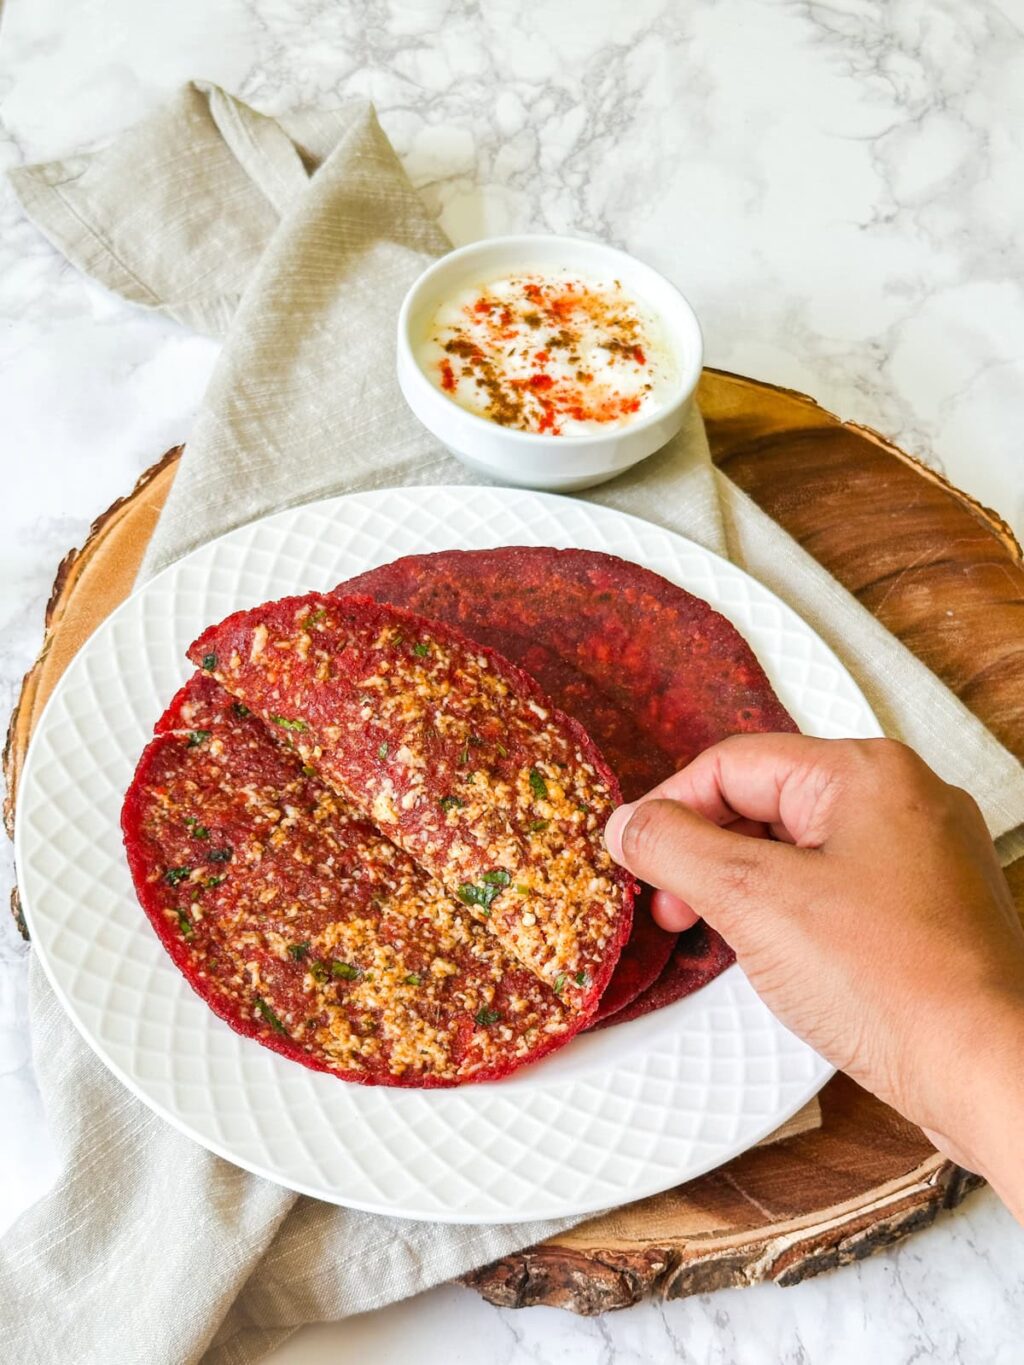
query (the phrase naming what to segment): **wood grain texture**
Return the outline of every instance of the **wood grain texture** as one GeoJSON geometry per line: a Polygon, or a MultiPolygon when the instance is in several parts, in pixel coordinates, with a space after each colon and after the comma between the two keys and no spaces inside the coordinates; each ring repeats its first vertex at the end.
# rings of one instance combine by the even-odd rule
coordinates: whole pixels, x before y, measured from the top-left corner
{"type": "MultiPolygon", "coordinates": [[[[699,392],[715,462],[942,678],[1014,753],[1024,756],[1024,558],[1007,525],[875,434],[837,419],[804,396],[722,372],[706,371],[699,392]]],[[[495,1304],[549,1304],[588,1314],[626,1306],[653,1291],[674,1297],[770,1278],[787,1285],[890,1245],[957,1203],[978,1181],[939,1157],[919,1131],[842,1076],[823,1091],[821,1127],[755,1150],[693,1182],[587,1223],[546,1243],[473,1272],[466,1280],[495,1304]]],[[[87,545],[64,560],[49,604],[43,653],[27,677],[5,749],[8,828],[13,820],[13,796],[31,729],[69,658],[129,590],[171,483],[180,447],[142,477],[135,491],[96,522],[87,545]]],[[[1007,871],[1017,902],[1024,906],[1023,861],[1007,871]]]]}

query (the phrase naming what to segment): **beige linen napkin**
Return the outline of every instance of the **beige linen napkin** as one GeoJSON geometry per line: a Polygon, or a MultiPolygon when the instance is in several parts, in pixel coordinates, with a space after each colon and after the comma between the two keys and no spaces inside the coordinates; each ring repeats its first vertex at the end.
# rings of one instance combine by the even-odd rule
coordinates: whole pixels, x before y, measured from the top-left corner
{"type": "MultiPolygon", "coordinates": [[[[474,482],[410,416],[394,382],[393,335],[398,304],[411,279],[448,244],[410,187],[370,107],[265,118],[218,90],[189,86],[166,108],[101,152],[11,173],[16,190],[31,217],[69,259],[119,294],[227,340],[142,571],[144,578],[211,536],[269,511],[340,491],[407,484],[474,482]]],[[[418,1224],[354,1213],[293,1195],[215,1158],[176,1133],[120,1087],[80,1041],[33,963],[31,1007],[35,1064],[64,1172],[53,1192],[20,1220],[0,1248],[3,1358],[23,1362],[62,1360],[71,1332],[77,1362],[206,1362],[210,1365],[248,1365],[301,1325],[379,1307],[549,1235],[564,1223],[468,1228],[418,1224]]],[[[1007,836],[1024,821],[1024,777],[1018,764],[936,679],[728,481],[714,474],[696,414],[679,440],[643,465],[586,496],[678,530],[746,566],[796,607],[842,655],[890,732],[908,740],[945,776],[975,793],[994,836],[1007,836]]]]}

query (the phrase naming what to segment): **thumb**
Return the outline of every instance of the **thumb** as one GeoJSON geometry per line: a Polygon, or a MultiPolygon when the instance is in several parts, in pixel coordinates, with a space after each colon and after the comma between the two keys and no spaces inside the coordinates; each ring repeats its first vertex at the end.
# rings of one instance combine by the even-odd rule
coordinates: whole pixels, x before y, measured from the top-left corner
{"type": "Polygon", "coordinates": [[[795,871],[791,861],[800,854],[790,846],[722,828],[679,802],[659,798],[619,807],[610,818],[604,835],[612,858],[642,880],[684,902],[728,938],[730,925],[753,904],[763,904],[781,874],[795,871]]]}

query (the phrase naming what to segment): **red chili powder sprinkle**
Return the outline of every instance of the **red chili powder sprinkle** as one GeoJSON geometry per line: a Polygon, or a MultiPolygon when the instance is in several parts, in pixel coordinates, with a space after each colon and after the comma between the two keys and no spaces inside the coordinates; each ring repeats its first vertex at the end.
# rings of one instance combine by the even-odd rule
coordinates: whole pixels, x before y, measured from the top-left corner
{"type": "MultiPolygon", "coordinates": [[[[612,380],[596,384],[595,375],[579,365],[578,349],[583,325],[602,329],[599,343],[613,366],[618,359],[646,367],[648,359],[637,335],[637,323],[617,300],[594,294],[570,281],[551,282],[526,279],[520,281],[520,302],[514,306],[484,290],[465,307],[466,327],[452,326],[449,336],[440,342],[446,352],[463,360],[461,372],[486,398],[486,415],[501,425],[559,435],[563,419],[604,424],[616,422],[640,410],[642,397],[624,394],[612,380]],[[526,377],[511,377],[503,367],[503,356],[516,356],[523,325],[531,330],[541,348],[531,353],[526,347],[519,348],[517,364],[530,354],[540,370],[526,377]],[[566,362],[574,368],[570,377],[557,373],[557,362],[566,362]],[[482,330],[485,338],[483,347],[474,339],[482,330]],[[554,376],[545,368],[556,363],[554,376]],[[524,312],[522,299],[530,301],[524,312]]],[[[449,360],[440,362],[441,389],[450,394],[458,392],[458,382],[449,360]]]]}

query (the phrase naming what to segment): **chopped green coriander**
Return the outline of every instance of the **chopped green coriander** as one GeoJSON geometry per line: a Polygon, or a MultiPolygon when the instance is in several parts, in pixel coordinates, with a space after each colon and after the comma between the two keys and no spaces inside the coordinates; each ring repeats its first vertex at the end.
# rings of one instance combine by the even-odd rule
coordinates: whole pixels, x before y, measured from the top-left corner
{"type": "Polygon", "coordinates": [[[429,646],[423,642],[417,642],[413,648],[413,653],[419,657],[425,657],[430,653],[429,646]]]}
{"type": "Polygon", "coordinates": [[[165,881],[171,886],[176,886],[190,875],[192,870],[191,866],[181,866],[166,869],[164,875],[165,881]]]}
{"type": "Polygon", "coordinates": [[[377,755],[379,759],[386,759],[389,752],[389,744],[385,741],[378,746],[377,755]]]}
{"type": "Polygon", "coordinates": [[[308,730],[308,724],[304,721],[300,719],[291,719],[275,714],[269,717],[271,722],[287,730],[304,732],[308,730]]]}
{"type": "Polygon", "coordinates": [[[581,812],[588,815],[592,813],[591,807],[585,803],[578,803],[577,809],[581,812]]]}
{"type": "Polygon", "coordinates": [[[566,980],[565,974],[559,974],[555,980],[553,988],[556,994],[560,994],[564,988],[566,980]]]}
{"type": "Polygon", "coordinates": [[[481,1007],[477,1012],[475,1016],[475,1021],[479,1027],[488,1027],[498,1022],[501,1017],[500,1012],[487,1007],[481,1007]]]}
{"type": "Polygon", "coordinates": [[[359,977],[361,973],[359,967],[333,959],[330,966],[330,970],[333,977],[351,981],[359,977]]]}
{"type": "Polygon", "coordinates": [[[469,746],[467,742],[463,747],[459,754],[457,762],[461,766],[465,766],[469,760],[469,746]]]}
{"type": "Polygon", "coordinates": [[[498,754],[502,758],[508,758],[508,750],[501,742],[495,742],[495,748],[498,754]]]}
{"type": "Polygon", "coordinates": [[[315,981],[322,984],[328,980],[329,973],[326,964],[320,961],[317,961],[310,965],[310,973],[315,981]]]}
{"type": "Polygon", "coordinates": [[[204,671],[213,671],[217,668],[218,660],[216,653],[208,653],[202,658],[201,666],[204,671]]]}
{"type": "Polygon", "coordinates": [[[201,840],[205,840],[209,838],[209,832],[208,828],[200,823],[196,817],[192,816],[184,817],[184,824],[189,830],[192,837],[201,840]]]}
{"type": "Polygon", "coordinates": [[[287,951],[290,957],[296,961],[300,961],[308,955],[310,945],[308,941],[291,944],[287,946],[287,951]]]}
{"type": "Polygon", "coordinates": [[[535,795],[540,798],[547,798],[548,794],[548,790],[544,777],[536,768],[532,768],[529,773],[529,784],[535,795]]]}
{"type": "Polygon", "coordinates": [[[307,619],[307,625],[313,625],[318,624],[324,620],[326,616],[326,609],[322,607],[312,613],[307,619]]]}
{"type": "Polygon", "coordinates": [[[224,874],[219,876],[212,876],[205,879],[204,885],[208,888],[214,888],[222,883],[225,879],[224,874]]]}
{"type": "Polygon", "coordinates": [[[528,895],[532,894],[530,887],[524,884],[516,884],[514,889],[518,893],[524,895],[528,895]]]}
{"type": "Polygon", "coordinates": [[[446,811],[464,807],[466,803],[461,799],[454,795],[445,795],[439,799],[439,804],[442,810],[446,811]]]}
{"type": "Polygon", "coordinates": [[[233,855],[233,850],[229,847],[217,849],[211,850],[206,854],[206,861],[209,863],[222,863],[230,861],[233,855]]]}
{"type": "Polygon", "coordinates": [[[302,771],[305,776],[311,778],[315,777],[317,775],[316,770],[313,766],[308,764],[303,766],[302,771]]]}
{"type": "Polygon", "coordinates": [[[548,828],[550,824],[550,820],[534,820],[529,825],[529,832],[539,832],[548,828]]]}
{"type": "Polygon", "coordinates": [[[252,715],[251,710],[243,703],[237,700],[232,703],[232,711],[240,718],[246,718],[252,715]]]}
{"type": "Polygon", "coordinates": [[[491,870],[483,874],[483,881],[489,884],[503,887],[509,885],[511,881],[511,876],[507,870],[499,868],[491,870]]]}
{"type": "Polygon", "coordinates": [[[254,1002],[258,1011],[269,1024],[279,1033],[285,1034],[286,1030],[281,1020],[266,1001],[257,995],[254,1002]]]}
{"type": "Polygon", "coordinates": [[[409,973],[404,979],[404,984],[412,986],[418,986],[422,985],[423,979],[421,975],[417,973],[409,973]]]}
{"type": "Polygon", "coordinates": [[[211,737],[211,730],[194,730],[189,733],[188,747],[196,747],[211,737]]]}
{"type": "Polygon", "coordinates": [[[503,884],[486,883],[480,886],[467,883],[461,884],[458,888],[457,894],[464,903],[478,906],[489,916],[491,905],[503,888],[503,884]]]}
{"type": "Polygon", "coordinates": [[[178,923],[182,934],[186,939],[190,939],[194,937],[194,928],[192,923],[184,909],[178,909],[177,913],[178,923]]]}
{"type": "Polygon", "coordinates": [[[582,987],[590,984],[590,979],[585,971],[581,970],[575,974],[574,979],[577,985],[582,987]]]}

